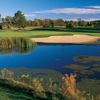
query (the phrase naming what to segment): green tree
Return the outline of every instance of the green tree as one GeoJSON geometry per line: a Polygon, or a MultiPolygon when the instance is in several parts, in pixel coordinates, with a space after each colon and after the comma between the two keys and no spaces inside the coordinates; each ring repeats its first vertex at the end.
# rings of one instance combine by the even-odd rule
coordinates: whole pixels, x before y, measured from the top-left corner
{"type": "Polygon", "coordinates": [[[80,27],[84,26],[87,26],[88,23],[87,22],[83,20],[79,20],[78,22],[78,26],[82,26],[80,27]]]}
{"type": "Polygon", "coordinates": [[[26,23],[27,21],[24,15],[21,11],[17,11],[14,16],[14,18],[13,16],[15,26],[19,28],[25,28],[26,27],[26,23]]]}
{"type": "Polygon", "coordinates": [[[0,29],[2,29],[2,23],[1,25],[2,21],[1,14],[0,15],[0,29]]]}
{"type": "Polygon", "coordinates": [[[7,29],[11,29],[12,25],[13,27],[12,21],[13,23],[13,17],[9,16],[5,16],[7,17],[3,18],[3,27],[5,27],[7,29]]]}
{"type": "Polygon", "coordinates": [[[55,26],[65,26],[65,23],[63,19],[59,19],[55,20],[55,26]]]}
{"type": "Polygon", "coordinates": [[[11,25],[13,21],[13,17],[9,16],[8,15],[5,19],[5,22],[11,25]]]}
{"type": "Polygon", "coordinates": [[[53,28],[54,28],[54,21],[52,20],[50,20],[50,27],[53,28]]]}
{"type": "Polygon", "coordinates": [[[100,28],[100,20],[96,20],[98,21],[93,21],[92,23],[95,28],[100,28]]]}
{"type": "Polygon", "coordinates": [[[74,22],[72,21],[65,21],[66,25],[66,28],[73,28],[74,26],[74,22]]]}

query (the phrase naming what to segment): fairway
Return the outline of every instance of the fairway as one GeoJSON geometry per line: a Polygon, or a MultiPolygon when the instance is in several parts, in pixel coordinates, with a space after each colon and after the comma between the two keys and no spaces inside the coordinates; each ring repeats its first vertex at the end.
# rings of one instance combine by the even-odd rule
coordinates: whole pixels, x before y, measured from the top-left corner
{"type": "Polygon", "coordinates": [[[0,37],[29,37],[33,38],[44,37],[54,36],[58,36],[71,35],[77,34],[80,35],[89,35],[100,36],[100,33],[96,33],[86,32],[68,32],[54,31],[0,31],[0,37]]]}

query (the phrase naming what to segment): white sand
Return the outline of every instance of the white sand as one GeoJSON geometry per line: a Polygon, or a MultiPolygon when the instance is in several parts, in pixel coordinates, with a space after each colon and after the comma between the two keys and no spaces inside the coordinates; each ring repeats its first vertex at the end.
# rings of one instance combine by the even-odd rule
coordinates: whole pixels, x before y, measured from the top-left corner
{"type": "Polygon", "coordinates": [[[88,43],[94,41],[98,39],[100,39],[100,37],[98,36],[82,35],[71,35],[67,36],[52,36],[44,38],[32,38],[32,41],[44,43],[71,43],[76,44],[74,43],[78,44],[83,43],[88,43]]]}

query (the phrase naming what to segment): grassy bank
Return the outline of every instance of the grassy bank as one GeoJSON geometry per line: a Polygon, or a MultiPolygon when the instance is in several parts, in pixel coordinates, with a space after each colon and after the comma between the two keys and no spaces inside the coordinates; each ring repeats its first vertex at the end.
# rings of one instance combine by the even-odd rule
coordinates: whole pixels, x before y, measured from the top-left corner
{"type": "MultiPolygon", "coordinates": [[[[99,85],[100,81],[86,78],[88,79],[80,79],[82,80],[78,82],[76,79],[76,74],[69,74],[61,75],[58,79],[58,81],[48,76],[48,79],[45,78],[46,75],[47,77],[46,71],[42,72],[40,69],[40,72],[32,71],[32,70],[30,71],[34,73],[32,74],[36,74],[34,72],[38,73],[38,76],[36,77],[32,75],[32,76],[28,74],[21,74],[19,78],[18,74],[17,77],[20,79],[16,79],[15,74],[17,74],[12,72],[12,71],[5,68],[3,69],[1,69],[0,85],[0,100],[99,100],[100,98],[100,92],[99,85]],[[41,78],[40,74],[41,72],[41,75],[45,75],[44,78],[41,78]]],[[[49,71],[51,72],[48,74],[52,74],[52,77],[54,74],[54,78],[56,78],[54,71],[49,71]]],[[[58,74],[60,74],[57,71],[57,74],[56,72],[57,77],[60,75],[57,75],[58,74]]]]}
{"type": "Polygon", "coordinates": [[[14,84],[13,84],[9,81],[1,79],[0,80],[0,100],[32,100],[32,98],[29,93],[27,89],[24,88],[19,86],[20,85],[15,85],[14,87],[14,84]]]}

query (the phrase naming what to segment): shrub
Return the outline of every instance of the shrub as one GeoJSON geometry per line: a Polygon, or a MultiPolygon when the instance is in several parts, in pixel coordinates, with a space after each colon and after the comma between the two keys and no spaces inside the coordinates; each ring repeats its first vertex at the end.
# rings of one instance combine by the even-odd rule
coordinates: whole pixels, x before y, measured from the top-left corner
{"type": "Polygon", "coordinates": [[[32,84],[33,88],[38,96],[39,95],[40,95],[44,93],[44,89],[42,83],[41,84],[42,79],[37,78],[33,78],[32,80],[32,84]]]}
{"type": "Polygon", "coordinates": [[[1,70],[1,77],[4,79],[11,79],[12,81],[13,77],[13,74],[15,74],[11,71],[5,68],[1,70]]]}

